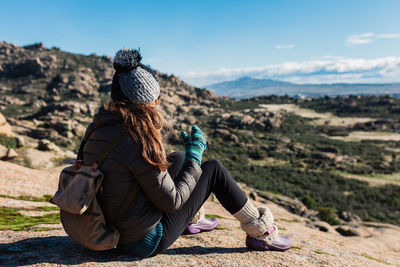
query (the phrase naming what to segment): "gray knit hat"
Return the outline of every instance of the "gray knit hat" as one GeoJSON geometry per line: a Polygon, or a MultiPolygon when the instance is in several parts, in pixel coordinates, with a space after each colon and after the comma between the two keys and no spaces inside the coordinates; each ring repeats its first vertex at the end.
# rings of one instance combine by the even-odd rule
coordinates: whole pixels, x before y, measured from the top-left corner
{"type": "Polygon", "coordinates": [[[140,63],[142,58],[138,50],[126,49],[121,49],[115,54],[113,65],[118,74],[120,87],[123,94],[133,103],[149,103],[157,99],[160,94],[160,88],[155,73],[149,68],[140,63]]]}

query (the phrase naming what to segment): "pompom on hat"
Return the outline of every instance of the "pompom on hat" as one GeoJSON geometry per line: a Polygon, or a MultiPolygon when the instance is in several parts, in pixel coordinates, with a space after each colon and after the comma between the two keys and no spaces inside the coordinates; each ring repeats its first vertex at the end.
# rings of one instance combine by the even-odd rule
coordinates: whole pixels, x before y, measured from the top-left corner
{"type": "Polygon", "coordinates": [[[140,63],[142,58],[139,50],[127,49],[121,49],[116,54],[114,58],[113,65],[116,72],[113,78],[111,94],[111,98],[116,101],[126,100],[127,99],[134,103],[139,103],[146,104],[154,101],[160,96],[160,88],[155,73],[149,68],[140,63]]]}

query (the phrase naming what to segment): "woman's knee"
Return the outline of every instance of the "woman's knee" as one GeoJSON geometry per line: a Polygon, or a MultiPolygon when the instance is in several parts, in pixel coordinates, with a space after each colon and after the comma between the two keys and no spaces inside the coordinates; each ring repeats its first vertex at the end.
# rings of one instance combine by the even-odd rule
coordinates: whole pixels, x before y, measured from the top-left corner
{"type": "Polygon", "coordinates": [[[167,161],[172,164],[168,167],[168,171],[173,179],[175,180],[177,176],[183,165],[184,161],[184,153],[180,151],[177,151],[172,153],[167,156],[167,161]]]}
{"type": "Polygon", "coordinates": [[[185,156],[185,153],[182,151],[177,151],[173,152],[167,156],[167,161],[173,163],[179,163],[183,164],[185,156]]]}
{"type": "Polygon", "coordinates": [[[209,160],[208,160],[202,163],[201,166],[202,169],[206,169],[210,168],[217,169],[223,169],[224,167],[223,165],[219,160],[215,159],[211,159],[209,160]]]}

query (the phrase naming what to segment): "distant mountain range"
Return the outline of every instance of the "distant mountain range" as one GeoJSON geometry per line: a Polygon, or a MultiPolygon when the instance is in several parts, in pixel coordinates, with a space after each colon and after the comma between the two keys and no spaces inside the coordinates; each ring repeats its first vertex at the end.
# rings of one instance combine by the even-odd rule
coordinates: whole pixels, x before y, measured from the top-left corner
{"type": "Polygon", "coordinates": [[[255,96],[277,94],[275,95],[282,95],[286,94],[290,96],[302,95],[318,97],[327,95],[331,96],[342,95],[366,95],[371,94],[380,95],[391,94],[396,97],[400,97],[400,83],[375,84],[349,83],[321,84],[300,84],[268,79],[259,79],[248,77],[243,77],[236,80],[223,82],[205,86],[205,88],[213,90],[216,95],[221,96],[225,95],[236,98],[249,98],[255,96]]]}

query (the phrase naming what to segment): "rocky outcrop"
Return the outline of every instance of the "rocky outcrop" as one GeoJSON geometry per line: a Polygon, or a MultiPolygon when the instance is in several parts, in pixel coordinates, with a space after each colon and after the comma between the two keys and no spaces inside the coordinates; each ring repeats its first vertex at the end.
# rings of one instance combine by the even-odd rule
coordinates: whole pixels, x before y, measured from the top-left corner
{"type": "Polygon", "coordinates": [[[93,72],[90,68],[79,68],[78,70],[71,73],[61,73],[53,78],[48,86],[48,89],[52,94],[65,96],[81,98],[83,96],[97,96],[99,93],[99,89],[100,85],[95,76],[93,72]]]}
{"type": "Polygon", "coordinates": [[[274,112],[261,112],[254,110],[245,110],[241,112],[236,111],[219,114],[216,114],[216,117],[211,123],[214,127],[219,128],[241,129],[245,129],[249,130],[258,129],[269,131],[275,128],[279,128],[282,122],[283,118],[281,114],[274,112]]]}
{"type": "Polygon", "coordinates": [[[12,130],[10,125],[7,121],[5,117],[0,113],[0,134],[5,134],[3,135],[11,136],[12,134],[12,130]]]}
{"type": "Polygon", "coordinates": [[[21,77],[30,76],[37,78],[44,78],[48,75],[50,70],[55,67],[56,57],[52,56],[46,57],[38,58],[40,57],[30,58],[20,61],[16,63],[7,64],[3,65],[2,75],[9,77],[17,78],[21,77]]]}
{"type": "MultiPolygon", "coordinates": [[[[48,49],[40,43],[22,47],[0,41],[0,109],[13,114],[10,121],[18,135],[36,139],[47,139],[62,147],[74,147],[85,131],[87,125],[100,106],[108,98],[113,74],[112,61],[111,57],[100,57],[95,55],[85,56],[63,52],[56,48],[48,49]],[[7,86],[2,84],[7,80],[7,86]]],[[[210,108],[216,105],[215,101],[216,97],[211,91],[193,87],[185,83],[175,76],[163,74],[156,71],[161,87],[161,104],[163,113],[168,123],[164,129],[165,135],[170,143],[177,143],[180,139],[176,132],[177,128],[199,121],[190,114],[198,116],[208,114],[210,108]]]]}
{"type": "MultiPolygon", "coordinates": [[[[2,77],[7,79],[9,85],[1,87],[1,91],[13,92],[10,94],[0,94],[0,109],[7,110],[13,105],[11,123],[15,129],[17,135],[30,137],[37,140],[47,139],[61,146],[71,147],[76,146],[75,142],[84,134],[86,126],[98,108],[105,100],[110,89],[113,74],[112,59],[108,57],[99,57],[95,55],[87,56],[76,55],[63,52],[56,48],[48,49],[39,43],[23,47],[16,46],[5,42],[0,42],[0,86],[2,82],[2,77]],[[27,80],[23,77],[32,77],[27,80]]],[[[174,144],[180,142],[180,137],[176,132],[188,128],[193,124],[206,121],[215,116],[215,134],[219,135],[225,140],[232,142],[239,142],[238,136],[234,133],[226,133],[223,129],[232,128],[242,130],[263,129],[268,130],[280,127],[282,118],[280,114],[256,110],[250,110],[238,112],[222,113],[218,99],[212,91],[190,86],[175,76],[160,73],[156,71],[161,87],[161,109],[167,122],[164,133],[169,143],[174,144]]]]}
{"type": "Polygon", "coordinates": [[[8,153],[8,148],[4,147],[6,146],[0,145],[0,159],[6,158],[6,157],[8,153]]]}

